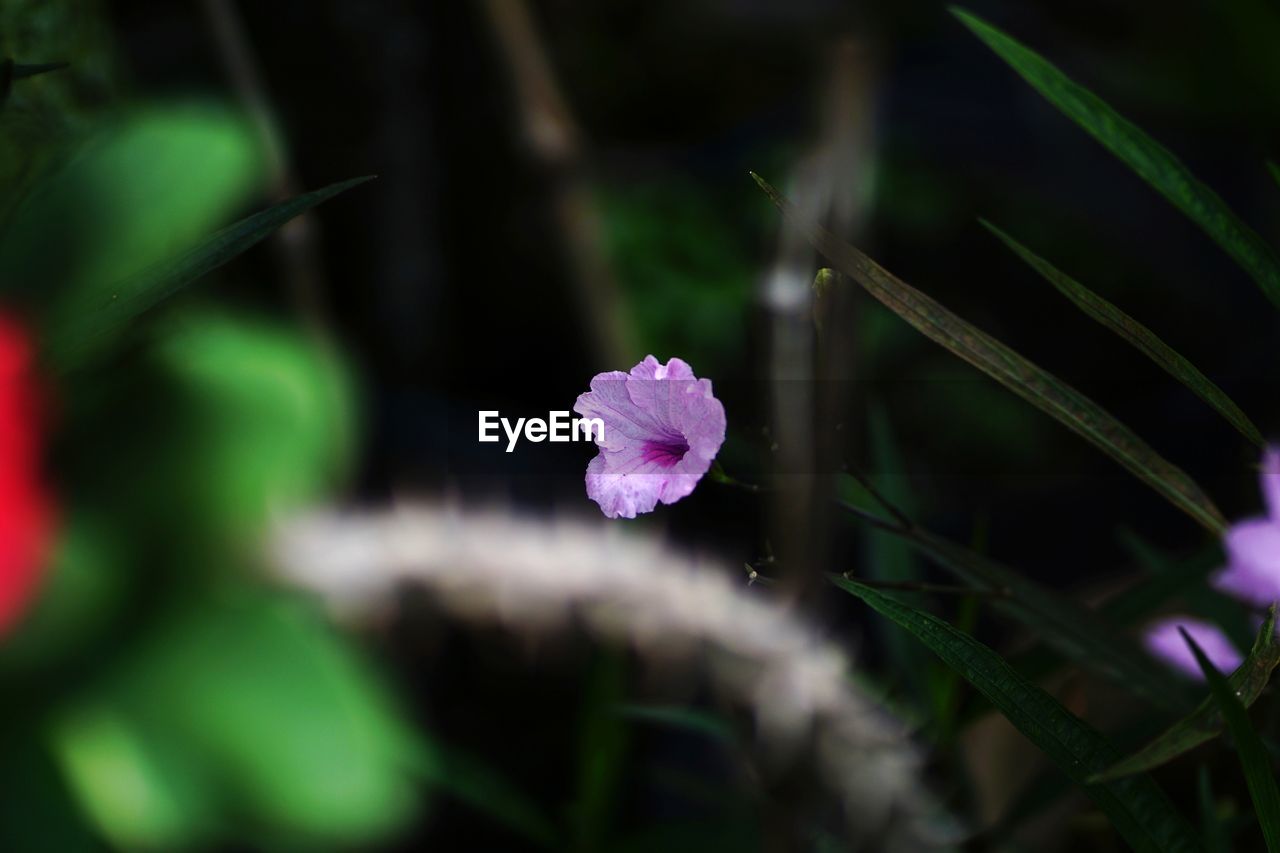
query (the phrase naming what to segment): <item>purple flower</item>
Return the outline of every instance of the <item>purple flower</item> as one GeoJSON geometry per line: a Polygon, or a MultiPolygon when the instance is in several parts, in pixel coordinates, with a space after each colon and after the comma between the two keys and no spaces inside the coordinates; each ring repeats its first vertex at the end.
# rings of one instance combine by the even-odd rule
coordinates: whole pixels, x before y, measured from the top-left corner
{"type": "Polygon", "coordinates": [[[1260,478],[1261,488],[1267,508],[1268,516],[1248,519],[1231,526],[1224,537],[1224,545],[1227,555],[1227,566],[1213,577],[1213,585],[1220,590],[1256,606],[1265,607],[1280,599],[1280,449],[1271,446],[1263,455],[1260,478]]]}
{"type": "Polygon", "coordinates": [[[1191,617],[1176,616],[1167,618],[1150,626],[1144,637],[1144,644],[1150,653],[1176,670],[1198,680],[1204,680],[1202,672],[1190,648],[1177,629],[1182,627],[1201,648],[1211,663],[1220,671],[1228,674],[1234,671],[1243,661],[1243,656],[1221,630],[1211,623],[1191,617]]]}
{"type": "Polygon", "coordinates": [[[726,421],[723,405],[713,396],[710,380],[696,378],[688,364],[675,357],[664,366],[650,354],[628,373],[612,371],[599,374],[591,380],[590,391],[579,396],[573,410],[585,418],[598,418],[604,423],[603,436],[594,431],[599,453],[589,464],[586,475],[586,492],[609,518],[633,518],[639,513],[651,512],[659,501],[668,505],[690,494],[709,468],[725,437],[726,421]]]}

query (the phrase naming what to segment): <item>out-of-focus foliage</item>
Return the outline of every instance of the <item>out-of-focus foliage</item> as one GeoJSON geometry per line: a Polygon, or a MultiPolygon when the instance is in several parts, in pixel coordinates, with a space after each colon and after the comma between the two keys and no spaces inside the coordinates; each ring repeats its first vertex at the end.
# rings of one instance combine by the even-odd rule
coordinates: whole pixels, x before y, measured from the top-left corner
{"type": "Polygon", "coordinates": [[[74,71],[42,75],[13,86],[0,112],[0,185],[6,189],[0,197],[0,228],[28,190],[43,175],[45,168],[59,159],[90,126],[115,87],[115,59],[109,34],[97,0],[7,0],[0,4],[0,58],[9,57],[22,64],[74,60],[74,71]]]}
{"type": "Polygon", "coordinates": [[[618,185],[600,192],[608,249],[626,295],[628,310],[644,352],[679,354],[697,364],[733,365],[755,289],[756,275],[751,251],[722,205],[714,204],[700,188],[675,180],[639,185],[618,185]]]}
{"type": "Polygon", "coordinates": [[[244,207],[261,183],[261,161],[251,132],[244,121],[224,108],[205,104],[174,104],[131,112],[108,121],[108,126],[95,130],[68,163],[32,192],[7,228],[0,260],[5,292],[38,290],[52,280],[59,282],[54,312],[69,313],[132,273],[179,255],[244,207]]]}
{"type": "Polygon", "coordinates": [[[200,101],[122,107],[109,98],[111,61],[95,3],[0,3],[0,56],[27,62],[70,60],[68,70],[16,81],[0,119],[0,308],[30,322],[46,368],[75,347],[79,371],[48,373],[52,454],[48,471],[59,505],[59,539],[45,585],[25,620],[0,649],[0,673],[7,695],[0,764],[7,809],[0,847],[34,850],[37,838],[60,838],[59,849],[93,846],[92,838],[125,849],[164,849],[221,842],[278,846],[362,844],[404,824],[421,802],[417,781],[438,775],[436,759],[404,723],[382,679],[312,605],[282,598],[259,579],[259,538],[274,514],[321,497],[348,469],[356,426],[351,379],[335,354],[282,323],[239,312],[183,306],[158,323],[135,315],[261,240],[287,219],[350,186],[344,183],[285,203],[225,231],[218,231],[262,197],[263,156],[247,121],[226,106],[200,101]]]}
{"type": "Polygon", "coordinates": [[[124,845],[160,849],[240,833],[251,826],[258,838],[355,840],[392,829],[411,811],[416,798],[407,772],[423,759],[422,749],[400,723],[381,686],[307,605],[253,595],[214,593],[188,607],[176,608],[139,647],[78,696],[53,729],[53,745],[76,796],[109,838],[124,845]]]}
{"type": "Polygon", "coordinates": [[[184,391],[182,446],[177,452],[185,461],[187,482],[199,485],[193,498],[205,507],[196,514],[234,537],[256,536],[272,513],[296,508],[338,483],[353,450],[352,397],[345,372],[335,358],[288,329],[266,322],[204,311],[181,315],[157,344],[157,355],[165,371],[184,391]]]}

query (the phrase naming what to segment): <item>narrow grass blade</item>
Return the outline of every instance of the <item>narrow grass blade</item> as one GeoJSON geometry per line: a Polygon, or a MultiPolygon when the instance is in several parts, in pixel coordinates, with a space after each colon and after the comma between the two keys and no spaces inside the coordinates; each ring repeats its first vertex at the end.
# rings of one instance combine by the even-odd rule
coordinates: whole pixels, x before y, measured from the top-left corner
{"type": "MultiPolygon", "coordinates": [[[[1280,853],[1280,796],[1269,753],[1260,740],[1232,683],[1218,671],[1186,631],[1180,628],[1183,638],[1193,652],[1200,667],[1209,683],[1213,699],[1220,711],[1233,738],[1268,851],[1272,853],[1280,853]]],[[[1273,630],[1274,608],[1266,626],[1268,631],[1273,630]]]]}
{"type": "MultiPolygon", "coordinates": [[[[1140,750],[1107,768],[1094,777],[1096,781],[1106,781],[1145,771],[1168,762],[1220,734],[1223,727],[1223,714],[1214,699],[1209,696],[1192,713],[1176,722],[1171,727],[1140,750]]],[[[1274,614],[1269,616],[1259,633],[1249,654],[1236,671],[1227,679],[1239,705],[1247,708],[1257,699],[1268,682],[1273,671],[1280,662],[1280,644],[1275,635],[1274,614]]]]}
{"type": "Polygon", "coordinates": [[[69,62],[55,62],[53,63],[18,65],[15,64],[12,68],[12,79],[16,81],[59,70],[69,67],[69,62]]]}
{"type": "Polygon", "coordinates": [[[251,216],[215,234],[202,244],[171,263],[147,270],[120,283],[113,291],[109,300],[47,330],[49,341],[47,355],[54,365],[63,370],[78,366],[88,352],[105,337],[118,330],[138,315],[257,244],[291,219],[346,190],[368,181],[372,177],[359,177],[297,196],[251,216]]]}
{"type": "Polygon", "coordinates": [[[1096,614],[1067,596],[1060,594],[981,554],[930,532],[917,528],[897,532],[940,566],[977,589],[1001,593],[993,602],[993,608],[1023,625],[1061,655],[1085,669],[1103,676],[1151,702],[1166,706],[1183,694],[1182,685],[1170,672],[1151,666],[1150,658],[1127,637],[1119,634],[1096,614]]]}
{"type": "Polygon", "coordinates": [[[1237,216],[1215,192],[1197,179],[1173,154],[1089,91],[1071,80],[1050,62],[1006,34],[965,10],[953,7],[951,11],[958,19],[1051,103],[1079,125],[1197,224],[1249,274],[1273,303],[1280,307],[1280,260],[1266,242],[1237,216]]]}
{"type": "Polygon", "coordinates": [[[1163,341],[1148,328],[1114,305],[1056,268],[988,221],[980,220],[981,224],[1085,313],[1127,341],[1212,407],[1247,439],[1259,448],[1265,446],[1265,440],[1258,428],[1224,392],[1189,361],[1163,341]]]}
{"type": "Polygon", "coordinates": [[[816,224],[802,219],[802,215],[768,183],[752,172],[753,178],[788,217],[801,227],[812,244],[838,270],[859,283],[868,292],[926,336],[984,372],[1095,445],[1215,535],[1225,531],[1226,521],[1211,500],[1185,472],[1167,461],[1128,428],[1088,398],[879,266],[875,261],[816,224]]]}
{"type": "Polygon", "coordinates": [[[617,706],[617,712],[622,716],[633,721],[652,724],[703,736],[715,741],[728,744],[733,742],[734,734],[729,724],[722,718],[701,710],[678,706],[626,704],[617,706]]]}
{"type": "Polygon", "coordinates": [[[1089,783],[1089,775],[1113,761],[1116,751],[1097,731],[1062,707],[1054,698],[1016,672],[994,651],[936,617],[909,607],[862,584],[834,576],[834,584],[860,598],[878,612],[910,631],[980,692],[1024,735],[1037,746],[1102,809],[1131,848],[1146,851],[1202,851],[1194,831],[1150,777],[1141,776],[1104,784],[1089,783]]]}

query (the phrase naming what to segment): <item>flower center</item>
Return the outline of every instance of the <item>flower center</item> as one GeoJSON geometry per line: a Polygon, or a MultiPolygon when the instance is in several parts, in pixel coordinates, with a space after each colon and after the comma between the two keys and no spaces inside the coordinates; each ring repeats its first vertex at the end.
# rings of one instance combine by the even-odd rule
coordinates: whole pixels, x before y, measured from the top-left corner
{"type": "Polygon", "coordinates": [[[671,468],[681,461],[690,448],[686,441],[681,437],[673,437],[655,441],[646,441],[642,450],[642,459],[646,462],[652,462],[664,468],[671,468]]]}

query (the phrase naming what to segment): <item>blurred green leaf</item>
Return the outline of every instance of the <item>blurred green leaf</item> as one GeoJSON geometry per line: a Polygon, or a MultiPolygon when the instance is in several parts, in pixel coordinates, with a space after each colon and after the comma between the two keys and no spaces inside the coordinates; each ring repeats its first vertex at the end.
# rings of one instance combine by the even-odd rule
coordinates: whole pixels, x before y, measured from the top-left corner
{"type": "Polygon", "coordinates": [[[0,737],[0,786],[6,793],[0,800],[0,849],[7,851],[57,851],[61,853],[103,853],[106,845],[79,805],[71,797],[64,782],[62,771],[37,727],[17,722],[10,716],[0,737]]]}
{"type": "Polygon", "coordinates": [[[1222,390],[1184,357],[1170,347],[1150,330],[1114,305],[1057,269],[988,221],[981,220],[982,224],[1009,248],[1084,312],[1128,342],[1201,398],[1257,447],[1263,447],[1266,441],[1256,426],[1222,390]]]}
{"type": "Polygon", "coordinates": [[[991,649],[933,616],[900,603],[871,588],[839,576],[831,576],[837,586],[858,597],[880,613],[906,628],[989,699],[1022,734],[1037,746],[1107,814],[1116,830],[1137,851],[1201,851],[1194,831],[1151,778],[1141,776],[1104,784],[1091,784],[1088,779],[1092,772],[1109,764],[1118,753],[1098,732],[1062,707],[1054,698],[1021,676],[991,649]]]}
{"type": "Polygon", "coordinates": [[[1227,523],[1211,500],[1185,472],[1171,464],[1129,429],[1088,398],[879,266],[869,257],[812,222],[799,221],[796,209],[763,179],[753,174],[757,182],[787,217],[803,228],[811,243],[839,270],[925,335],[992,377],[1102,450],[1211,532],[1221,535],[1227,523]]]}
{"type": "Polygon", "coordinates": [[[1075,83],[1044,58],[966,10],[952,6],[951,12],[1043,96],[1125,163],[1198,225],[1246,271],[1276,305],[1280,307],[1280,261],[1267,243],[1238,217],[1216,193],[1197,179],[1174,155],[1086,89],[1075,83]]]}
{"type": "Polygon", "coordinates": [[[107,627],[124,597],[126,578],[121,561],[118,533],[83,512],[69,512],[62,517],[55,551],[35,601],[15,632],[0,645],[0,673],[34,669],[51,664],[65,655],[83,651],[107,627]]]}
{"type": "Polygon", "coordinates": [[[100,116],[113,105],[116,70],[113,41],[101,4],[87,4],[78,0],[6,0],[0,4],[0,56],[14,57],[22,63],[75,58],[74,66],[57,74],[41,74],[13,86],[0,112],[0,232],[31,189],[100,123],[100,116]]]}
{"type": "Polygon", "coordinates": [[[65,62],[22,65],[14,65],[12,69],[12,80],[19,80],[67,68],[69,64],[65,62]]]}
{"type": "Polygon", "coordinates": [[[625,658],[613,651],[600,651],[596,657],[587,682],[578,731],[577,778],[573,799],[569,806],[569,820],[574,830],[576,848],[583,850],[607,849],[606,838],[624,779],[625,762],[630,743],[629,723],[614,710],[622,703],[625,690],[625,658]]]}
{"type": "MultiPolygon", "coordinates": [[[[1212,696],[1204,700],[1192,713],[1179,720],[1154,740],[1133,754],[1097,773],[1094,778],[1099,781],[1117,779],[1162,765],[1195,747],[1217,736],[1222,730],[1223,722],[1221,710],[1212,696]]],[[[1258,634],[1250,653],[1228,680],[1240,704],[1247,707],[1253,704],[1266,686],[1274,669],[1280,664],[1280,642],[1275,635],[1274,614],[1267,620],[1258,634]]]]}
{"type": "MultiPolygon", "coordinates": [[[[1272,853],[1280,852],[1280,796],[1269,753],[1251,724],[1237,686],[1221,674],[1187,632],[1180,628],[1183,638],[1191,648],[1201,669],[1209,683],[1213,701],[1219,709],[1233,738],[1267,848],[1272,853]]],[[[1274,606],[1263,628],[1271,645],[1276,645],[1274,634],[1275,610],[1274,606]]]]}
{"type": "Polygon", "coordinates": [[[86,816],[113,845],[127,849],[172,849],[189,846],[213,830],[215,797],[199,767],[192,765],[181,751],[159,748],[142,725],[106,708],[82,708],[58,721],[54,736],[55,746],[69,784],[86,816]]]}
{"type": "Polygon", "coordinates": [[[175,379],[179,388],[173,402],[179,410],[172,465],[182,467],[181,481],[169,487],[189,490],[191,498],[190,511],[215,533],[244,539],[255,535],[272,512],[288,509],[313,498],[337,482],[349,463],[354,443],[354,407],[352,382],[334,353],[311,344],[300,333],[268,321],[201,310],[180,313],[162,327],[153,352],[167,374],[175,379]]]}
{"type": "Polygon", "coordinates": [[[725,221],[725,205],[710,197],[708,189],[673,175],[635,185],[609,185],[598,193],[608,254],[626,297],[627,309],[645,352],[680,353],[696,364],[730,364],[742,345],[742,326],[746,322],[756,274],[749,261],[751,253],[742,236],[745,230],[725,221]]]}
{"type": "Polygon", "coordinates": [[[254,831],[254,838],[330,844],[368,842],[402,825],[419,801],[413,777],[427,753],[398,716],[380,681],[327,627],[310,605],[239,592],[203,596],[197,605],[173,611],[163,625],[149,635],[141,648],[61,715],[52,735],[77,798],[114,839],[147,838],[211,841],[216,833],[254,831]]]}
{"type": "Polygon", "coordinates": [[[261,180],[262,164],[254,134],[245,120],[229,110],[205,104],[174,104],[129,112],[103,122],[58,171],[43,179],[17,212],[0,239],[0,287],[9,299],[20,297],[40,303],[55,323],[76,315],[120,289],[120,283],[146,269],[174,260],[224,223],[238,209],[250,201],[261,180]]]}
{"type": "Polygon", "coordinates": [[[370,179],[364,177],[346,181],[285,201],[225,229],[175,261],[158,266],[108,288],[99,297],[78,306],[75,316],[66,318],[49,330],[49,354],[61,368],[73,366],[105,336],[117,330],[134,317],[257,244],[286,222],[327,199],[370,179]]]}

